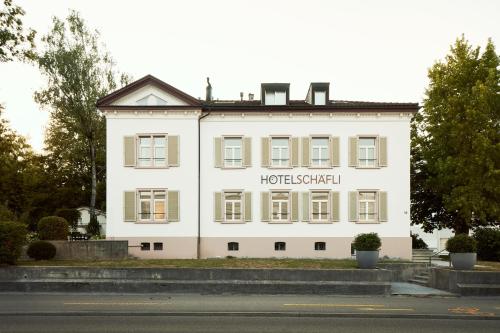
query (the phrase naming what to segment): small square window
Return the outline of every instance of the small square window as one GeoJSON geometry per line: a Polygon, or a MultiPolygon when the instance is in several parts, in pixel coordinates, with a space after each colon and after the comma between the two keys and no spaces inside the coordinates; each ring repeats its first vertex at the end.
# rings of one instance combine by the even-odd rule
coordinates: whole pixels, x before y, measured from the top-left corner
{"type": "Polygon", "coordinates": [[[150,251],[150,243],[146,242],[142,242],[144,243],[141,243],[141,251],[150,251]]]}
{"type": "Polygon", "coordinates": [[[228,245],[228,251],[239,251],[239,243],[237,242],[229,242],[228,245]]]}
{"type": "Polygon", "coordinates": [[[157,251],[162,251],[163,249],[163,243],[161,242],[155,242],[154,245],[154,250],[157,251]]]}
{"type": "Polygon", "coordinates": [[[286,249],[286,243],[284,242],[275,242],[275,251],[285,251],[286,249]]]}
{"type": "Polygon", "coordinates": [[[325,251],[326,249],[326,243],[324,242],[315,242],[315,246],[314,247],[316,251],[325,251]]]}

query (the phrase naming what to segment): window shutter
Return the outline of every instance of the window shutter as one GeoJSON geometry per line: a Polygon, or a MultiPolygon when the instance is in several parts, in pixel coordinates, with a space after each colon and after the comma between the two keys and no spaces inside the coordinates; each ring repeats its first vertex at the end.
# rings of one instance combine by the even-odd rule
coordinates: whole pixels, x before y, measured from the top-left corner
{"type": "Polygon", "coordinates": [[[243,137],[243,150],[244,154],[243,159],[243,166],[246,167],[250,167],[252,163],[252,157],[251,142],[251,138],[249,137],[243,137]]]}
{"type": "Polygon", "coordinates": [[[358,141],[357,137],[349,137],[349,167],[357,167],[358,165],[358,141]]]}
{"type": "Polygon", "coordinates": [[[293,222],[297,222],[299,219],[299,205],[298,192],[291,192],[291,221],[293,222]]]}
{"type": "Polygon", "coordinates": [[[302,192],[302,221],[307,222],[310,220],[309,207],[310,202],[309,201],[309,192],[302,192]]]}
{"type": "Polygon", "coordinates": [[[261,220],[266,222],[270,221],[270,193],[268,192],[261,192],[261,220]]]}
{"type": "Polygon", "coordinates": [[[135,166],[136,162],[136,156],[135,137],[133,136],[125,136],[124,139],[124,166],[128,167],[132,167],[135,166]]]}
{"type": "Polygon", "coordinates": [[[354,191],[350,191],[349,194],[349,198],[348,202],[349,208],[349,221],[352,222],[356,222],[358,219],[358,192],[354,191]]]}
{"type": "Polygon", "coordinates": [[[249,222],[253,221],[252,220],[252,207],[251,192],[245,192],[243,193],[244,199],[244,221],[249,222]]]}
{"type": "Polygon", "coordinates": [[[223,193],[221,192],[215,192],[214,195],[214,219],[216,222],[220,222],[223,221],[222,200],[223,193]]]}
{"type": "Polygon", "coordinates": [[[216,168],[222,168],[223,164],[222,155],[223,148],[222,150],[222,138],[220,137],[214,137],[214,164],[216,168]]]}
{"type": "Polygon", "coordinates": [[[303,137],[302,140],[302,166],[305,167],[309,167],[310,165],[310,141],[309,137],[303,137]]]}
{"type": "Polygon", "coordinates": [[[168,191],[167,198],[167,218],[169,222],[178,222],[179,220],[179,191],[168,191]]]}
{"type": "Polygon", "coordinates": [[[386,167],[387,165],[387,137],[379,137],[379,148],[379,160],[378,158],[379,163],[378,163],[380,167],[386,167]]]}
{"type": "Polygon", "coordinates": [[[168,163],[169,166],[179,166],[179,136],[171,136],[169,135],[167,139],[167,143],[168,149],[167,153],[168,163]]]}
{"type": "Polygon", "coordinates": [[[387,192],[383,191],[379,191],[381,192],[378,192],[379,215],[379,221],[382,222],[387,222],[388,220],[388,215],[387,208],[388,210],[387,199],[387,192]]]}
{"type": "Polygon", "coordinates": [[[291,159],[292,167],[298,167],[300,166],[299,157],[299,138],[297,137],[292,137],[291,142],[292,147],[291,152],[291,159]]]}
{"type": "Polygon", "coordinates": [[[134,191],[128,191],[124,192],[124,221],[127,222],[135,222],[136,220],[136,192],[134,191]]]}
{"type": "Polygon", "coordinates": [[[332,191],[331,194],[331,200],[330,211],[331,221],[334,222],[339,222],[340,220],[340,193],[337,191],[332,191]]]}
{"type": "Polygon", "coordinates": [[[261,138],[261,163],[262,167],[269,167],[270,165],[270,138],[268,137],[265,137],[261,138]]]}
{"type": "Polygon", "coordinates": [[[330,140],[330,145],[331,161],[331,165],[332,167],[336,167],[340,166],[340,138],[338,137],[331,137],[330,140]]]}

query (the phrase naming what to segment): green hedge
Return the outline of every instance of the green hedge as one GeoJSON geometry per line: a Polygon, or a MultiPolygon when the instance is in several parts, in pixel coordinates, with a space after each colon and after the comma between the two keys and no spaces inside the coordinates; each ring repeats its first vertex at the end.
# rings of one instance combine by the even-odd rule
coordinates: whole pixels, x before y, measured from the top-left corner
{"type": "Polygon", "coordinates": [[[466,234],[458,234],[453,237],[449,238],[446,244],[446,250],[451,253],[469,253],[476,252],[477,243],[474,239],[466,234]]]}
{"type": "Polygon", "coordinates": [[[56,254],[56,247],[52,244],[46,241],[36,241],[32,243],[28,247],[27,251],[27,255],[31,258],[37,260],[49,260],[54,258],[56,254]]]}
{"type": "Polygon", "coordinates": [[[22,247],[26,240],[26,236],[27,232],[26,227],[22,224],[15,222],[0,222],[0,264],[15,264],[21,253],[22,247]]]}
{"type": "Polygon", "coordinates": [[[500,261],[500,229],[496,228],[491,228],[483,227],[475,230],[473,237],[477,243],[477,255],[480,260],[500,261]]]}
{"type": "Polygon", "coordinates": [[[56,216],[49,216],[41,219],[38,223],[38,232],[40,240],[67,240],[69,232],[69,228],[68,223],[64,218],[56,216]]]}
{"type": "Polygon", "coordinates": [[[353,244],[356,251],[376,251],[380,249],[381,245],[381,241],[377,233],[363,233],[365,234],[360,234],[356,236],[353,244]]]}
{"type": "Polygon", "coordinates": [[[71,228],[76,229],[80,218],[80,211],[74,208],[60,208],[55,211],[54,215],[57,216],[64,218],[67,221],[71,228]]]}

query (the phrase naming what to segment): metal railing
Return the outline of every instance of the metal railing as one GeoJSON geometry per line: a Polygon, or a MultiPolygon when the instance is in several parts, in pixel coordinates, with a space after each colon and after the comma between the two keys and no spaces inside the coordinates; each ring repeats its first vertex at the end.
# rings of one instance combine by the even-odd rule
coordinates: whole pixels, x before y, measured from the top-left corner
{"type": "MultiPolygon", "coordinates": [[[[441,253],[446,252],[447,252],[446,249],[444,249],[440,251],[432,254],[429,257],[429,264],[431,267],[432,263],[432,258],[435,257],[439,256],[441,253]]],[[[451,262],[449,257],[448,259],[449,267],[451,267],[451,262]]]]}

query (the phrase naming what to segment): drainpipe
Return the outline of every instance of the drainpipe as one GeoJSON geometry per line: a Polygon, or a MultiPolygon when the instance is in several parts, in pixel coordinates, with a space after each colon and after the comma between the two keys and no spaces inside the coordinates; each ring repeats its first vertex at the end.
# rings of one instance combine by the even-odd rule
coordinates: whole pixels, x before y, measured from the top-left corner
{"type": "Polygon", "coordinates": [[[197,259],[201,259],[201,135],[200,137],[201,129],[201,120],[206,117],[210,115],[210,111],[204,114],[203,113],[203,107],[202,112],[200,117],[198,119],[198,220],[197,243],[197,259]]]}

